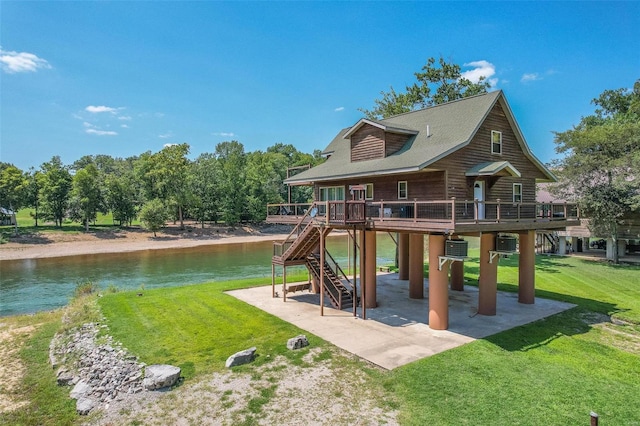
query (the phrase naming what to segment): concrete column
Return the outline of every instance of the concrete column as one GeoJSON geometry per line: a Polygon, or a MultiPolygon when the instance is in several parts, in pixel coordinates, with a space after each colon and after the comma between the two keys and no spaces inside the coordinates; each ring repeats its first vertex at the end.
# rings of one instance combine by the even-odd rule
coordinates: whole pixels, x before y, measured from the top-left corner
{"type": "Polygon", "coordinates": [[[450,273],[451,289],[457,291],[464,291],[464,261],[455,261],[457,262],[452,262],[450,268],[451,268],[450,273]]]}
{"type": "Polygon", "coordinates": [[[403,233],[398,233],[398,257],[399,279],[402,280],[409,280],[409,260],[410,254],[409,247],[409,234],[403,233]]]}
{"type": "Polygon", "coordinates": [[[367,308],[374,308],[377,306],[376,297],[376,259],[377,261],[376,252],[376,231],[366,231],[365,246],[365,266],[366,270],[365,277],[365,283],[366,289],[365,302],[367,308]]]}
{"type": "Polygon", "coordinates": [[[618,256],[620,257],[625,255],[626,254],[627,242],[625,239],[619,239],[618,242],[618,256]]]}
{"type": "Polygon", "coordinates": [[[606,243],[606,259],[611,260],[615,259],[614,258],[613,247],[613,239],[611,238],[607,238],[606,243]]]}
{"type": "Polygon", "coordinates": [[[578,251],[578,237],[571,237],[571,249],[573,253],[579,252],[578,251]]]}
{"type": "Polygon", "coordinates": [[[559,236],[559,241],[558,254],[561,255],[565,255],[567,254],[566,241],[566,237],[564,236],[559,236]]]}
{"type": "Polygon", "coordinates": [[[448,262],[443,265],[441,270],[438,269],[439,265],[439,256],[444,256],[445,252],[445,236],[430,234],[429,237],[429,328],[436,330],[447,330],[449,323],[448,300],[448,274],[449,264],[448,262]]]}
{"type": "Polygon", "coordinates": [[[518,302],[525,304],[533,304],[535,301],[535,231],[532,230],[519,233],[519,249],[520,253],[519,260],[519,295],[518,302]]]}
{"type": "Polygon", "coordinates": [[[409,234],[409,297],[413,299],[422,299],[424,296],[424,234],[409,234]]]}
{"type": "Polygon", "coordinates": [[[496,235],[492,233],[482,233],[480,237],[480,256],[479,289],[478,314],[490,316],[496,315],[497,297],[497,270],[499,259],[494,257],[489,264],[490,256],[490,251],[495,251],[496,235]]]}

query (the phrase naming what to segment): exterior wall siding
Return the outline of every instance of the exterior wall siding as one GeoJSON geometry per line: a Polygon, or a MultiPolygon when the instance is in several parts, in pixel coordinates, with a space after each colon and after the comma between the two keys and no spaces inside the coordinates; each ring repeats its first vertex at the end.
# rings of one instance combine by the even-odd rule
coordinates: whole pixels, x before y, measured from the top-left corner
{"type": "Polygon", "coordinates": [[[441,171],[434,172],[423,172],[399,175],[394,175],[381,177],[363,178],[355,178],[347,180],[337,180],[315,185],[314,192],[317,201],[319,194],[319,187],[345,185],[345,192],[347,199],[351,199],[350,195],[348,191],[349,185],[355,185],[372,183],[374,187],[374,197],[372,201],[394,201],[398,199],[398,181],[407,181],[408,196],[407,200],[413,201],[415,199],[419,201],[436,200],[446,200],[445,172],[441,171]]]}
{"type": "Polygon", "coordinates": [[[409,138],[409,135],[389,133],[386,133],[385,138],[385,156],[391,155],[400,150],[405,144],[409,138]]]}
{"type": "Polygon", "coordinates": [[[365,124],[352,135],[351,136],[351,160],[352,162],[369,160],[379,158],[383,158],[385,154],[385,135],[383,130],[371,125],[365,124]]]}
{"type": "Polygon", "coordinates": [[[523,178],[507,177],[490,177],[480,178],[486,180],[486,201],[494,201],[498,199],[505,201],[512,201],[512,183],[523,183],[523,202],[535,202],[535,179],[545,177],[539,169],[525,156],[507,119],[501,105],[497,103],[482,124],[471,142],[465,147],[434,163],[432,167],[448,171],[447,188],[449,197],[455,197],[459,200],[473,200],[473,184],[476,178],[465,176],[466,171],[479,163],[499,161],[509,161],[521,174],[523,178]],[[491,130],[502,131],[502,154],[491,154],[491,130]]]}

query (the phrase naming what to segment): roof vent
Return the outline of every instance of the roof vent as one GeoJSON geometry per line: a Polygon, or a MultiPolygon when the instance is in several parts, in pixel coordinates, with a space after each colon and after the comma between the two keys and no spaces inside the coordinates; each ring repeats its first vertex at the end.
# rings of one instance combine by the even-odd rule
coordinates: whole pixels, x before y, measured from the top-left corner
{"type": "Polygon", "coordinates": [[[426,136],[429,137],[431,136],[430,129],[430,127],[427,123],[426,128],[426,136]]]}

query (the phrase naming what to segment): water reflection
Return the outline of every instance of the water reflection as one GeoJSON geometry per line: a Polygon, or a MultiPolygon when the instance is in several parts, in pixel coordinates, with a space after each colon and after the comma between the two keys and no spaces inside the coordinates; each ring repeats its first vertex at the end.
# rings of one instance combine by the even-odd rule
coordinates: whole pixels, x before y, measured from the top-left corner
{"type": "MultiPolygon", "coordinates": [[[[224,244],[179,249],[151,250],[122,253],[85,255],[54,258],[0,261],[0,316],[12,315],[53,309],[66,305],[77,284],[86,281],[97,283],[103,290],[111,284],[121,289],[156,288],[235,279],[263,277],[270,282],[271,270],[272,241],[254,243],[224,244]]],[[[327,247],[344,270],[352,260],[346,236],[333,236],[328,238],[327,247]]],[[[387,234],[378,234],[378,264],[392,263],[395,255],[395,246],[387,234]]]]}

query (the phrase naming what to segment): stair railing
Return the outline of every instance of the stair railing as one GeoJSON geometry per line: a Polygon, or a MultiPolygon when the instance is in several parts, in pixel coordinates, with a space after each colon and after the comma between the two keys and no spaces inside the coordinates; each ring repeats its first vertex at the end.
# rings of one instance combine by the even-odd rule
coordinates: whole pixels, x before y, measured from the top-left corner
{"type": "Polygon", "coordinates": [[[274,242],[273,251],[273,256],[282,256],[286,252],[287,248],[284,247],[287,245],[293,243],[296,239],[306,228],[312,224],[312,222],[307,223],[305,227],[301,231],[300,229],[304,223],[307,217],[311,217],[311,213],[316,207],[316,203],[313,203],[311,206],[300,219],[297,223],[292,230],[282,242],[274,242]],[[295,238],[292,238],[294,235],[295,234],[295,238]],[[279,248],[279,250],[276,249],[279,248]]]}
{"type": "Polygon", "coordinates": [[[326,258],[325,259],[334,273],[341,280],[345,279],[351,289],[350,291],[353,292],[353,286],[350,280],[339,265],[327,250],[325,250],[325,254],[326,258]]]}

